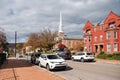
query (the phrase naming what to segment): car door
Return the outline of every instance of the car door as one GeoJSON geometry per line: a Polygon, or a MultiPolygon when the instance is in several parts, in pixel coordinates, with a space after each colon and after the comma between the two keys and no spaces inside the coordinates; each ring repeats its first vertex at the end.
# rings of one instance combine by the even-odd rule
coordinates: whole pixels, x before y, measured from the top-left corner
{"type": "Polygon", "coordinates": [[[46,67],[47,59],[45,55],[41,55],[40,60],[41,65],[45,67],[46,67]]]}
{"type": "Polygon", "coordinates": [[[79,60],[81,56],[81,53],[79,53],[76,55],[76,59],[79,60]]]}

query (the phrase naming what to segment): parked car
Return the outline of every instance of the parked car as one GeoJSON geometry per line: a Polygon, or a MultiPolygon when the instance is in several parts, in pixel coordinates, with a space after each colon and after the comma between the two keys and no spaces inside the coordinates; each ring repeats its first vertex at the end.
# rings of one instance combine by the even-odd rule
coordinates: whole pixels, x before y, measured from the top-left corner
{"type": "Polygon", "coordinates": [[[19,53],[16,53],[16,58],[20,58],[24,57],[23,54],[19,53]]]}
{"type": "Polygon", "coordinates": [[[62,52],[58,52],[57,55],[58,55],[64,59],[67,60],[71,59],[71,53],[68,52],[68,53],[64,51],[60,51],[62,52]]]}
{"type": "Polygon", "coordinates": [[[35,64],[39,64],[39,58],[41,54],[42,53],[32,53],[31,56],[31,63],[35,64]]]}
{"type": "Polygon", "coordinates": [[[55,54],[41,54],[41,56],[39,58],[39,66],[44,67],[48,68],[47,69],[47,70],[58,69],[66,69],[67,64],[66,61],[57,55],[55,54]]]}
{"type": "Polygon", "coordinates": [[[80,60],[81,62],[88,61],[94,61],[94,55],[90,52],[80,52],[72,56],[72,60],[80,60]]]}

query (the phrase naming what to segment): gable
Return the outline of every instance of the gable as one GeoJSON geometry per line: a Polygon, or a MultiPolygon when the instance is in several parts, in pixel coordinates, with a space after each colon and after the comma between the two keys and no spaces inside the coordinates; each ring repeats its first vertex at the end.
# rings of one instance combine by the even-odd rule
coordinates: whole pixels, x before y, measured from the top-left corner
{"type": "Polygon", "coordinates": [[[105,20],[104,23],[109,23],[115,21],[119,18],[119,16],[111,11],[105,20]]]}
{"type": "Polygon", "coordinates": [[[93,28],[93,24],[89,21],[87,21],[83,29],[84,31],[89,29],[93,28]]]}

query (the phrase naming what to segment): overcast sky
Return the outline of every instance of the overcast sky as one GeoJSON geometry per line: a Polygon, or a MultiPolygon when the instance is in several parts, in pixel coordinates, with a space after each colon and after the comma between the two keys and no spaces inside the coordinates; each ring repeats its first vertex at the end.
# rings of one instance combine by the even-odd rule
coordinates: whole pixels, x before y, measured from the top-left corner
{"type": "Polygon", "coordinates": [[[50,29],[53,31],[58,31],[60,10],[62,12],[63,22],[63,31],[68,35],[80,35],[82,34],[82,30],[87,20],[89,20],[93,23],[97,23],[104,20],[106,18],[110,11],[112,11],[119,15],[120,15],[120,0],[0,0],[0,27],[3,28],[6,33],[8,42],[14,42],[14,32],[17,31],[17,42],[25,42],[27,39],[29,34],[35,32],[39,32],[45,29],[50,29]]]}

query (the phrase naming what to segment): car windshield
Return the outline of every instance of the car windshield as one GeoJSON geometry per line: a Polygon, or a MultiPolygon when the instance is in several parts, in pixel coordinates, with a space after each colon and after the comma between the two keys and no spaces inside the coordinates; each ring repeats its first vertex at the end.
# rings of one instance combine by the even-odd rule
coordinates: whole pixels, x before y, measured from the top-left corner
{"type": "Polygon", "coordinates": [[[42,54],[36,53],[30,55],[33,57],[37,57],[37,58],[42,54]]]}
{"type": "Polygon", "coordinates": [[[38,57],[42,54],[35,54],[36,57],[38,57]]]}
{"type": "Polygon", "coordinates": [[[60,57],[56,55],[47,55],[48,59],[60,59],[60,57]]]}
{"type": "Polygon", "coordinates": [[[87,53],[87,55],[92,55],[92,53],[87,53]]]}

